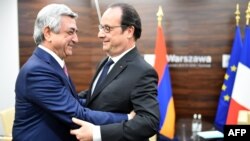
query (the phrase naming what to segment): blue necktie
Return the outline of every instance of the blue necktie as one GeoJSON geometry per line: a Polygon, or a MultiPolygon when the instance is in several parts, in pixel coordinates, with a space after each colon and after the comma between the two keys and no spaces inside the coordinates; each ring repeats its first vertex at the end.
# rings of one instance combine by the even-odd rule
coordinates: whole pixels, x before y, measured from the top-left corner
{"type": "Polygon", "coordinates": [[[112,59],[109,59],[105,64],[103,68],[103,70],[96,84],[95,89],[100,85],[107,75],[108,73],[108,71],[111,65],[114,63],[112,59]]]}

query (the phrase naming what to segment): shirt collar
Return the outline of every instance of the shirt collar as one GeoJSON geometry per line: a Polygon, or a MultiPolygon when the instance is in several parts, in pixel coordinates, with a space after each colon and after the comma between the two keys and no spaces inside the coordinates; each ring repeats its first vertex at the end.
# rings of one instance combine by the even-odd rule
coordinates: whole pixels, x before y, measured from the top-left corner
{"type": "Polygon", "coordinates": [[[114,62],[114,64],[119,61],[122,57],[130,51],[135,48],[135,44],[133,47],[127,50],[121,54],[117,56],[113,57],[108,56],[110,57],[108,58],[111,58],[114,62]]]}
{"type": "Polygon", "coordinates": [[[64,60],[62,60],[59,56],[49,49],[41,45],[38,45],[39,49],[40,48],[51,55],[59,64],[62,68],[63,68],[65,64],[64,60]]]}

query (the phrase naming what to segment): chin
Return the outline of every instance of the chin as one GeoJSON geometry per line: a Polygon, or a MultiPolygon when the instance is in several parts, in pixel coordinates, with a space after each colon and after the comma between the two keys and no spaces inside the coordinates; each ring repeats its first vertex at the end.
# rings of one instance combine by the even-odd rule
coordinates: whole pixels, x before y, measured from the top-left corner
{"type": "Polygon", "coordinates": [[[69,56],[73,55],[73,52],[67,52],[67,56],[69,56]]]}
{"type": "Polygon", "coordinates": [[[103,51],[109,51],[110,49],[110,47],[108,46],[103,46],[103,51]]]}

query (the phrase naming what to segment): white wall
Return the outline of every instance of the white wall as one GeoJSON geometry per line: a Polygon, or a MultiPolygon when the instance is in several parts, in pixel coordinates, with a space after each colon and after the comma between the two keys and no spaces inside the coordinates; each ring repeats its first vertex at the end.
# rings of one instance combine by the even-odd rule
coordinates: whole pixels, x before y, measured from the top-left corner
{"type": "MultiPolygon", "coordinates": [[[[15,96],[14,89],[16,77],[18,73],[19,69],[19,55],[18,34],[18,19],[17,0],[1,0],[0,3],[0,20],[1,18],[0,27],[0,80],[0,110],[1,110],[8,107],[14,106],[15,100],[15,96]]],[[[2,125],[1,121],[0,124],[0,135],[3,134],[2,125]]]]}

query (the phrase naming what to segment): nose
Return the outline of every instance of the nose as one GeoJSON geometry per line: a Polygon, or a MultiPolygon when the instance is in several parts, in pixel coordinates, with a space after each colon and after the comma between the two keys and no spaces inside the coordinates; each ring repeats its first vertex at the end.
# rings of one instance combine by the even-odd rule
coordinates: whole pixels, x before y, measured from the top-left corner
{"type": "Polygon", "coordinates": [[[103,38],[106,36],[105,32],[103,30],[99,30],[98,34],[98,38],[102,39],[103,38]]]}
{"type": "Polygon", "coordinates": [[[78,41],[78,37],[76,33],[74,33],[74,37],[72,39],[74,43],[78,43],[79,39],[78,41]]]}

